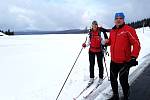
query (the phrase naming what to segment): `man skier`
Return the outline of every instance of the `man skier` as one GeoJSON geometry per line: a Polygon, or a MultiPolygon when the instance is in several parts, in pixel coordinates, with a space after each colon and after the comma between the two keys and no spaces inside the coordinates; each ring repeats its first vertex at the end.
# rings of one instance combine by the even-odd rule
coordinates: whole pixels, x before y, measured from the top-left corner
{"type": "Polygon", "coordinates": [[[89,59],[90,67],[89,65],[90,73],[90,79],[88,83],[88,84],[92,84],[94,80],[94,70],[95,60],[95,56],[97,56],[97,61],[99,69],[99,79],[98,84],[101,84],[103,80],[103,52],[102,48],[105,46],[100,42],[103,40],[105,40],[100,36],[103,35],[105,39],[108,39],[106,32],[107,32],[109,31],[101,27],[98,27],[98,25],[97,21],[93,21],[92,24],[92,29],[90,29],[88,40],[87,42],[82,44],[82,45],[84,48],[88,46],[90,46],[89,51],[89,59]]]}
{"type": "Polygon", "coordinates": [[[122,87],[124,96],[124,100],[128,100],[129,92],[129,87],[128,80],[129,70],[131,66],[133,66],[137,65],[137,61],[136,60],[139,54],[141,47],[140,48],[140,43],[135,30],[131,27],[125,24],[124,17],[125,19],[124,13],[120,12],[122,13],[116,13],[115,16],[115,25],[110,32],[110,38],[104,42],[108,45],[110,45],[111,58],[110,69],[110,77],[111,85],[113,92],[113,96],[109,99],[107,100],[119,100],[118,87],[118,80],[117,82],[118,75],[119,73],[119,77],[120,83],[122,87]]]}

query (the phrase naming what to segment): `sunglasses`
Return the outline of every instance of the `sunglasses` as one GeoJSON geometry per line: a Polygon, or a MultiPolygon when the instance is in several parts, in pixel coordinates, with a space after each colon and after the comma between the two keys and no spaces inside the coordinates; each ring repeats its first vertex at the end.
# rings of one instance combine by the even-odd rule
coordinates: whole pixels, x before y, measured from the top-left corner
{"type": "Polygon", "coordinates": [[[115,20],[122,19],[124,18],[115,18],[115,20]]]}

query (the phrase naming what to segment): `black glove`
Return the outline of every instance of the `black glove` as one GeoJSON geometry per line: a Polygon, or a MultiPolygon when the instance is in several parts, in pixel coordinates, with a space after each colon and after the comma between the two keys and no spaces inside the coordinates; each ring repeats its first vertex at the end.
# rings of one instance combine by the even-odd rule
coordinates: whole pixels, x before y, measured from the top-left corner
{"type": "Polygon", "coordinates": [[[135,66],[138,65],[138,61],[136,61],[136,57],[132,57],[128,63],[127,63],[129,67],[135,66]]]}

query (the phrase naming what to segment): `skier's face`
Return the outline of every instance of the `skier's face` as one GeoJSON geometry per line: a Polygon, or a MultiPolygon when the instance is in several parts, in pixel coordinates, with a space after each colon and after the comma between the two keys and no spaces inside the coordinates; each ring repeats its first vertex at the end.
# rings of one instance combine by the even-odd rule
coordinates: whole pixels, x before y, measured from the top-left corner
{"type": "Polygon", "coordinates": [[[124,19],[121,17],[116,17],[115,20],[115,25],[118,26],[125,24],[124,23],[124,19]]]}
{"type": "Polygon", "coordinates": [[[92,23],[92,28],[95,32],[97,30],[98,26],[99,25],[93,24],[92,23]]]}

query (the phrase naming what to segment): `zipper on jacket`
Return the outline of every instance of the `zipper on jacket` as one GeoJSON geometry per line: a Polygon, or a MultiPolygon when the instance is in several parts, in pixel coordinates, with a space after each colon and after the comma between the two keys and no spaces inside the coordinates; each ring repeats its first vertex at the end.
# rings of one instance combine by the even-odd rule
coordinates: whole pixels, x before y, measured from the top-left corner
{"type": "Polygon", "coordinates": [[[113,48],[113,55],[115,59],[114,53],[115,54],[114,50],[116,43],[117,34],[119,30],[118,28],[117,31],[115,33],[115,40],[113,48]]]}

